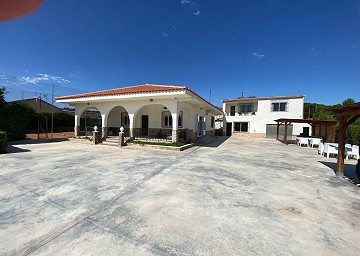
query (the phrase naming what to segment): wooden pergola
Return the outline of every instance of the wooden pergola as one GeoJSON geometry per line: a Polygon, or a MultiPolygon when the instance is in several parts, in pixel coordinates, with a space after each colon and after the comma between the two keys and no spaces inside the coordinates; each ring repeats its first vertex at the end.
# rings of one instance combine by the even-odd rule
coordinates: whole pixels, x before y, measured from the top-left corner
{"type": "Polygon", "coordinates": [[[312,131],[311,136],[318,137],[323,137],[325,142],[335,142],[335,135],[336,125],[337,121],[329,120],[323,120],[301,119],[296,119],[281,118],[273,121],[277,122],[277,132],[276,139],[279,140],[279,131],[280,125],[285,125],[283,144],[288,144],[287,135],[288,137],[288,126],[292,124],[293,123],[305,123],[309,124],[312,128],[312,131]]]}
{"type": "Polygon", "coordinates": [[[354,123],[359,117],[360,119],[360,102],[356,102],[358,103],[351,104],[346,106],[336,107],[330,110],[335,115],[339,117],[339,141],[337,164],[337,174],[339,175],[343,175],[344,169],[344,162],[345,148],[346,134],[346,130],[350,124],[354,123]]]}

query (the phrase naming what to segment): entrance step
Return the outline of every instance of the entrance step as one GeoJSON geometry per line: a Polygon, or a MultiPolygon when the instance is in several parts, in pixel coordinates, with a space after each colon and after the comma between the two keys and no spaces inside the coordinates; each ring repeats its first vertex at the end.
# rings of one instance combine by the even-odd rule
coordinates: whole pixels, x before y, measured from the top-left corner
{"type": "Polygon", "coordinates": [[[101,144],[106,145],[114,146],[118,146],[119,144],[119,137],[117,136],[112,136],[110,137],[104,138],[101,144]]]}

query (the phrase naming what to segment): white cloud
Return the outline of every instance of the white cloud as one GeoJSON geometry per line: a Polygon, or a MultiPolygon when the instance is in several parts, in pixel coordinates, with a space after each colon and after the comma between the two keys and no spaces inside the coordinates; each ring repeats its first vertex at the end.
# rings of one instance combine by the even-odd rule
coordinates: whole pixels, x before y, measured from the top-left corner
{"type": "Polygon", "coordinates": [[[162,33],[163,37],[168,38],[169,37],[167,33],[163,32],[162,33]]]}
{"type": "Polygon", "coordinates": [[[256,53],[257,52],[255,52],[251,53],[251,54],[260,59],[265,57],[265,55],[256,53]]]}
{"type": "Polygon", "coordinates": [[[173,30],[176,31],[177,31],[177,29],[175,25],[172,25],[173,30]]]}
{"type": "Polygon", "coordinates": [[[192,11],[193,15],[197,16],[200,15],[199,5],[198,3],[191,0],[182,0],[181,3],[181,4],[185,6],[189,6],[190,10],[192,11]]]}
{"type": "Polygon", "coordinates": [[[23,84],[38,84],[43,82],[52,83],[54,82],[59,83],[70,83],[72,82],[62,77],[58,76],[51,75],[47,74],[38,74],[35,76],[23,76],[19,78],[19,81],[23,84]]]}
{"type": "Polygon", "coordinates": [[[318,56],[318,54],[315,49],[316,48],[310,48],[309,50],[311,55],[314,56],[318,56]]]}

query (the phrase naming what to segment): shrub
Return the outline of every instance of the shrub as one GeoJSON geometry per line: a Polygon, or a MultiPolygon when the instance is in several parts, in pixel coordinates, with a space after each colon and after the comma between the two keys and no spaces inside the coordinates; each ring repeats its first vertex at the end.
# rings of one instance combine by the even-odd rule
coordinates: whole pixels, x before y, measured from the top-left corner
{"type": "Polygon", "coordinates": [[[30,117],[34,114],[34,110],[29,106],[25,104],[19,103],[7,103],[5,111],[4,121],[1,128],[6,132],[9,140],[20,140],[26,138],[27,128],[30,117]]]}
{"type": "Polygon", "coordinates": [[[346,143],[357,145],[360,145],[360,126],[358,125],[350,125],[347,130],[346,133],[346,143]]]}
{"type": "Polygon", "coordinates": [[[6,151],[7,146],[8,142],[6,132],[2,131],[0,131],[0,153],[5,153],[6,151]]]}

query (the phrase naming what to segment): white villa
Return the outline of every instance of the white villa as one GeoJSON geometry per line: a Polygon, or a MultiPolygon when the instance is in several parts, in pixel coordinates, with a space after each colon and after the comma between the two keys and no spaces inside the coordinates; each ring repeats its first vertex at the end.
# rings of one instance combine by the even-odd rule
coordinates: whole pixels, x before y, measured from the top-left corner
{"type": "Polygon", "coordinates": [[[139,85],[74,95],[65,96],[56,98],[57,102],[69,104],[75,108],[75,136],[78,137],[80,129],[80,118],[86,109],[92,109],[96,108],[100,112],[101,118],[101,129],[103,138],[107,137],[110,128],[118,131],[121,126],[125,128],[126,135],[132,138],[139,137],[149,137],[166,136],[171,138],[175,142],[181,139],[188,141],[194,141],[201,135],[215,136],[215,115],[222,115],[221,111],[209,102],[185,86],[162,85],[150,84],[139,85]]]}
{"type": "MultiPolygon", "coordinates": [[[[303,119],[304,95],[292,95],[290,96],[252,97],[242,98],[226,99],[222,100],[224,116],[223,132],[228,136],[237,133],[242,133],[249,134],[255,137],[261,137],[276,138],[276,123],[274,120],[281,118],[303,119]]],[[[311,134],[310,125],[301,123],[295,123],[289,127],[289,137],[301,134],[311,134]]]]}

